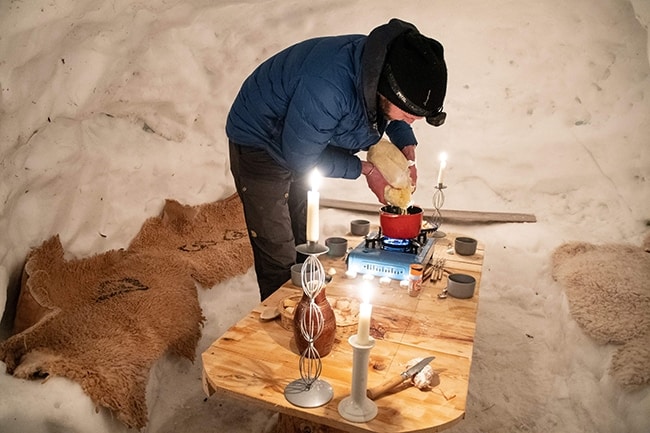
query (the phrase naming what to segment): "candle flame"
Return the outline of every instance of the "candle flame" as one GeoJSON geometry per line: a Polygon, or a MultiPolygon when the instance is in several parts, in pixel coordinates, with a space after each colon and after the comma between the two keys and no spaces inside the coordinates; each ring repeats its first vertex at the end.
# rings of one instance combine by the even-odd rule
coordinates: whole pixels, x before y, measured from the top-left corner
{"type": "Polygon", "coordinates": [[[310,177],[310,182],[311,190],[315,192],[319,189],[321,182],[321,177],[319,172],[318,169],[315,169],[311,172],[310,177]]]}
{"type": "Polygon", "coordinates": [[[448,157],[446,152],[441,152],[439,156],[439,159],[443,168],[446,167],[447,159],[448,157]]]}

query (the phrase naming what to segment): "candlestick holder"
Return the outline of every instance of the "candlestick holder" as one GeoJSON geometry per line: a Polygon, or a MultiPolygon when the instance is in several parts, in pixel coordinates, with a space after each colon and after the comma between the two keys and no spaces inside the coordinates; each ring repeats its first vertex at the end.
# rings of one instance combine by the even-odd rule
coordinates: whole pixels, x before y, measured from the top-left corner
{"type": "Polygon", "coordinates": [[[353,422],[366,422],[372,420],[377,414],[378,410],[376,404],[367,397],[367,382],[369,353],[375,344],[375,340],[370,336],[368,344],[360,344],[356,335],[352,335],[348,340],[349,344],[353,347],[353,365],[351,391],[350,396],[344,398],[338,405],[338,411],[341,416],[347,420],[353,422]]]}
{"type": "Polygon", "coordinates": [[[442,223],[442,216],[440,210],[444,204],[444,194],[443,189],[446,189],[446,186],[441,183],[435,186],[435,190],[433,194],[433,199],[432,199],[434,208],[432,217],[429,219],[434,226],[435,230],[433,234],[433,238],[442,238],[446,236],[446,234],[440,230],[442,223]]]}
{"type": "Polygon", "coordinates": [[[308,256],[301,269],[301,276],[303,292],[308,301],[306,307],[295,310],[294,326],[300,329],[295,334],[296,340],[300,334],[307,343],[306,348],[301,353],[299,364],[300,379],[296,379],[287,385],[284,392],[285,398],[291,403],[299,407],[312,408],[322,406],[331,400],[333,396],[333,390],[330,384],[319,378],[322,371],[322,363],[321,356],[315,344],[323,332],[326,322],[321,308],[316,301],[316,297],[321,293],[325,284],[325,273],[322,263],[318,260],[317,256],[328,251],[327,247],[313,243],[298,245],[297,250],[308,256]]]}
{"type": "Polygon", "coordinates": [[[296,249],[298,252],[307,256],[317,256],[328,252],[329,248],[324,245],[314,241],[307,241],[305,244],[301,244],[296,247],[296,249]]]}

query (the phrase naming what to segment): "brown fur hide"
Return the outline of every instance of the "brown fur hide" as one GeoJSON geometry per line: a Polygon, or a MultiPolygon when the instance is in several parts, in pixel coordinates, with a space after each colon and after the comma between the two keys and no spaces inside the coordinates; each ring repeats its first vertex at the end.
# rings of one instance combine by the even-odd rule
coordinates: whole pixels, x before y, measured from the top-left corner
{"type": "Polygon", "coordinates": [[[650,254],[648,250],[650,243],[650,236],[648,236],[643,247],[616,244],[596,245],[578,242],[568,243],[557,248],[552,256],[553,276],[565,289],[572,315],[585,332],[600,343],[613,343],[621,346],[613,356],[609,372],[620,385],[631,390],[650,383],[650,254]]]}
{"type": "Polygon", "coordinates": [[[154,362],[167,352],[193,361],[203,319],[194,282],[207,287],[247,271],[252,264],[252,255],[239,199],[236,195],[221,201],[196,207],[183,206],[168,199],[161,217],[148,219],[127,250],[114,250],[88,258],[64,260],[64,249],[56,235],[28,254],[24,271],[15,324],[15,335],[0,344],[0,357],[6,364],[8,372],[19,378],[36,378],[51,375],[63,376],[78,382],[95,403],[115,411],[117,417],[129,427],[143,428],[148,421],[145,394],[149,371],[154,362]]]}

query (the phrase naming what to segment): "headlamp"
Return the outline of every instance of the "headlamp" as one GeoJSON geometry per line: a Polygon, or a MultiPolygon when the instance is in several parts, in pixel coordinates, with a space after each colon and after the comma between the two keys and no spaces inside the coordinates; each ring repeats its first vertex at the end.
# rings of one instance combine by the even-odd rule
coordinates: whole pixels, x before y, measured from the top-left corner
{"type": "Polygon", "coordinates": [[[442,111],[440,111],[434,115],[426,116],[426,121],[431,125],[438,127],[444,124],[446,119],[446,113],[442,111]]]}

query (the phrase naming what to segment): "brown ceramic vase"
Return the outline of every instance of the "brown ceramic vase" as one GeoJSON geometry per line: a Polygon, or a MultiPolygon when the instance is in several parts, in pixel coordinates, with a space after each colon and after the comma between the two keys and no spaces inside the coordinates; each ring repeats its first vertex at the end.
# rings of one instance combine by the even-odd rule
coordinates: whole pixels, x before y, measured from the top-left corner
{"type": "MultiPolygon", "coordinates": [[[[321,310],[323,317],[323,329],[320,335],[314,342],[314,346],[319,353],[320,357],[324,357],[330,353],[333,347],[336,331],[336,321],[334,312],[326,297],[325,288],[324,286],[315,299],[315,303],[321,310]]],[[[293,322],[294,326],[294,337],[299,353],[301,354],[308,348],[308,343],[301,332],[301,326],[300,322],[305,310],[309,309],[310,298],[303,293],[302,297],[295,310],[293,322]]],[[[305,320],[315,322],[316,318],[311,316],[307,310],[305,320]]],[[[305,325],[309,326],[309,322],[305,325]]]]}

